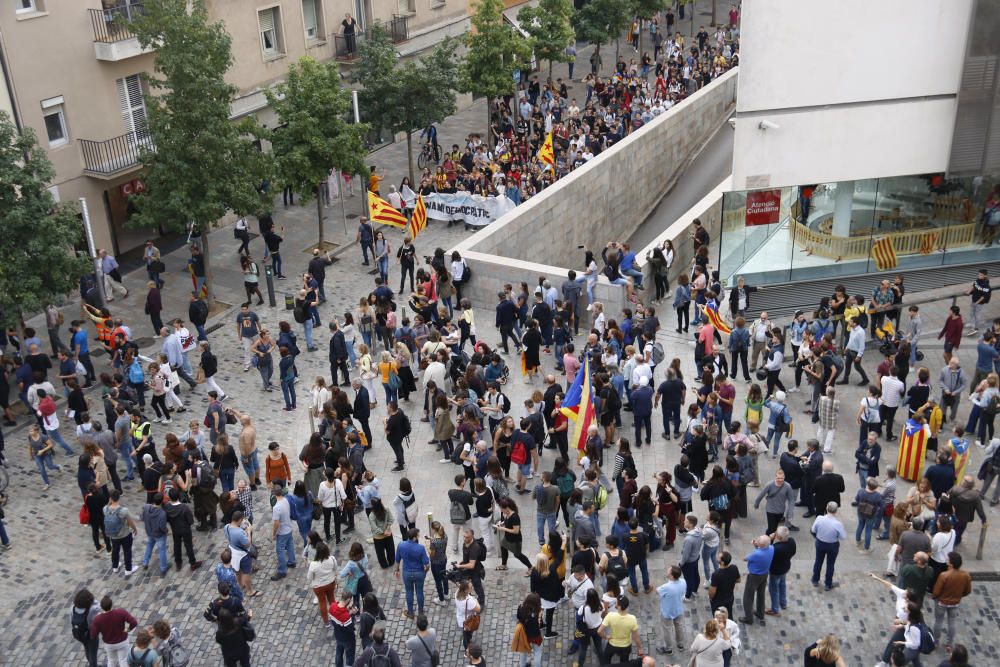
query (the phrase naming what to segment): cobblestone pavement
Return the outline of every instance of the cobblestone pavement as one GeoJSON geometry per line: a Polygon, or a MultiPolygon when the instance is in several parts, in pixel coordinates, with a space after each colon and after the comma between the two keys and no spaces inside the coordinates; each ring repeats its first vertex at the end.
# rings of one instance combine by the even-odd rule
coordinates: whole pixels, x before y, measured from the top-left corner
{"type": "MultiPolygon", "coordinates": [[[[93,557],[88,531],[76,522],[80,499],[72,477],[73,462],[59,454],[67,470],[56,474],[52,488],[43,494],[38,474],[26,458],[23,425],[6,433],[11,477],[11,500],[7,507],[7,525],[14,547],[0,554],[0,609],[6,621],[0,645],[0,664],[78,664],[82,657],[78,644],[70,640],[67,618],[69,601],[77,588],[87,586],[99,596],[107,593],[147,625],[161,616],[180,626],[199,664],[220,663],[210,626],[200,616],[216,585],[209,567],[195,573],[171,571],[164,579],[139,573],[128,579],[111,572],[108,559],[93,557]]],[[[882,587],[872,586],[865,573],[884,569],[882,542],[872,556],[858,553],[850,543],[844,545],[837,564],[841,588],[825,594],[806,584],[814,550],[803,531],[789,584],[790,607],[781,617],[743,631],[744,649],[736,664],[799,664],[802,648],[826,630],[843,637],[850,665],[872,664],[885,639],[893,604],[882,587]]],[[[253,653],[258,664],[296,663],[315,664],[331,659],[332,642],[320,625],[301,567],[280,584],[267,581],[277,564],[269,537],[264,537],[258,579],[266,595],[253,603],[258,634],[253,653]]],[[[282,412],[280,393],[261,393],[256,373],[242,373],[239,347],[231,328],[231,312],[224,316],[225,325],[210,336],[220,360],[219,382],[236,406],[254,416],[262,443],[276,439],[294,460],[311,430],[305,410],[282,412]]],[[[518,563],[505,573],[495,573],[490,559],[486,585],[490,604],[479,635],[492,664],[513,664],[508,648],[515,606],[528,590],[518,563]]],[[[415,426],[405,474],[413,481],[421,511],[447,517],[446,490],[456,469],[437,462],[437,454],[426,444],[431,436],[428,425],[418,421],[419,405],[403,404],[415,426]]],[[[973,595],[961,605],[959,640],[969,644],[978,664],[990,664],[997,652],[984,637],[997,629],[997,583],[977,580],[973,595]]],[[[323,320],[345,311],[373,282],[353,250],[333,266],[327,283],[332,300],[322,309],[323,320]]],[[[402,617],[403,590],[388,572],[377,572],[373,582],[389,618],[389,632],[398,647],[413,630],[402,617]]],[[[841,393],[845,427],[837,436],[834,459],[847,480],[850,495],[857,487],[857,478],[851,474],[854,430],[851,421],[861,390],[852,386],[841,393]]],[[[678,458],[677,444],[658,440],[636,452],[641,480],[648,480],[655,471],[672,468],[678,458]]],[[[451,607],[428,606],[428,614],[444,639],[444,665],[460,665],[460,637],[451,607]]],[[[545,665],[566,665],[572,614],[564,607],[556,614],[562,637],[545,644],[545,665]]],[[[753,512],[751,519],[734,522],[731,549],[738,562],[749,550],[749,540],[763,530],[763,513],[753,512]]],[[[368,466],[382,472],[383,496],[392,497],[400,474],[390,473],[390,450],[379,437],[368,455],[368,466]]],[[[971,571],[988,573],[996,569],[996,535],[988,536],[985,561],[973,560],[978,525],[960,548],[971,571]]],[[[653,644],[658,607],[652,596],[640,595],[637,607],[645,647],[653,644]]],[[[325,337],[319,338],[321,352],[303,354],[298,364],[304,386],[316,374],[328,374],[325,337]]],[[[691,344],[672,333],[672,317],[668,317],[660,337],[669,355],[691,360],[691,344]]],[[[211,563],[225,543],[220,534],[197,534],[196,547],[199,557],[211,563]]],[[[927,337],[932,341],[949,301],[942,301],[923,307],[927,337]]],[[[650,569],[654,585],[664,581],[664,568],[675,560],[677,551],[651,556],[650,569]]],[[[705,593],[686,608],[690,631],[708,617],[705,593]]],[[[534,546],[534,506],[527,500],[521,503],[528,544],[534,546]]],[[[461,232],[437,226],[427,232],[428,245],[448,242],[448,236],[461,232]]],[[[516,406],[532,389],[517,377],[507,387],[516,406]]],[[[199,420],[206,402],[203,391],[183,394],[199,420]]],[[[268,327],[289,315],[284,310],[263,308],[258,311],[268,327]]],[[[126,505],[138,511],[143,498],[134,484],[127,484],[126,505]]],[[[486,340],[493,340],[492,312],[477,313],[486,340]]],[[[940,362],[938,349],[929,341],[922,346],[934,370],[940,362]]],[[[974,348],[966,343],[959,354],[967,370],[973,367],[974,348]]],[[[789,396],[795,414],[803,408],[803,393],[789,396]]],[[[763,480],[775,470],[771,459],[761,458],[763,480]]],[[[258,493],[255,500],[258,516],[266,509],[266,494],[258,493]]],[[[805,419],[799,416],[797,437],[809,438],[805,419]]],[[[885,446],[884,464],[894,462],[896,447],[885,446]]],[[[982,453],[974,448],[970,470],[977,470],[982,453]]],[[[169,428],[157,425],[153,428],[159,444],[169,428]]],[[[847,511],[846,526],[852,533],[856,519],[847,511]]],[[[385,413],[379,404],[372,423],[385,413]]],[[[552,465],[547,449],[542,466],[552,465]]],[[[610,508],[601,523],[609,526],[610,508]]],[[[745,389],[738,384],[739,405],[745,389]]],[[[632,433],[628,416],[624,428],[632,433]]],[[[344,547],[334,553],[343,559],[344,547]]],[[[707,510],[698,502],[699,515],[707,510]]]]}

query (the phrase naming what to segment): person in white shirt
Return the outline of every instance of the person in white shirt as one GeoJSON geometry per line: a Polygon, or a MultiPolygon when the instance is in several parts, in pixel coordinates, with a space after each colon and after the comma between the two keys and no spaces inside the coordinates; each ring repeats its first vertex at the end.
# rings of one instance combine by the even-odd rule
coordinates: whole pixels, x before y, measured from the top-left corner
{"type": "Polygon", "coordinates": [[[750,333],[752,344],[752,353],[750,371],[752,372],[756,370],[759,356],[765,352],[770,335],[770,331],[771,325],[766,311],[762,311],[758,319],[750,325],[750,333]]]}
{"type": "Polygon", "coordinates": [[[637,351],[634,356],[635,364],[631,374],[630,383],[630,387],[639,387],[642,378],[645,377],[649,383],[652,383],[653,373],[652,369],[644,355],[637,351]]]}
{"type": "Polygon", "coordinates": [[[315,547],[315,557],[308,563],[307,583],[314,593],[318,604],[320,614],[325,626],[329,623],[328,610],[334,598],[339,570],[338,562],[330,552],[329,548],[324,542],[318,542],[315,547]]]}
{"type": "Polygon", "coordinates": [[[346,494],[342,481],[338,478],[335,470],[327,468],[325,472],[326,480],[319,485],[316,501],[321,504],[324,518],[324,524],[325,540],[330,541],[330,520],[333,515],[335,526],[336,544],[340,544],[346,540],[340,536],[341,515],[346,494]]]}
{"type": "Polygon", "coordinates": [[[896,370],[893,366],[887,375],[882,377],[881,381],[882,403],[880,407],[881,416],[886,434],[886,438],[890,441],[894,440],[893,427],[894,416],[902,401],[905,389],[905,384],[896,377],[896,370]]]}
{"type": "Polygon", "coordinates": [[[570,598],[574,609],[578,609],[586,603],[589,590],[593,590],[595,588],[593,583],[587,575],[585,567],[581,564],[576,564],[563,582],[566,593],[570,598]]]}

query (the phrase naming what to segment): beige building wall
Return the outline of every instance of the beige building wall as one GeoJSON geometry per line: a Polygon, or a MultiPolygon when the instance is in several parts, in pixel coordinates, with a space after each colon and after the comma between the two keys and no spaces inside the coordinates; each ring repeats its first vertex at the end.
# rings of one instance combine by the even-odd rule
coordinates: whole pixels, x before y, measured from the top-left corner
{"type": "MultiPolygon", "coordinates": [[[[135,40],[98,39],[94,32],[104,30],[100,0],[33,0],[34,10],[18,11],[19,2],[0,2],[0,47],[7,65],[13,97],[9,105],[17,110],[23,125],[34,130],[57,172],[52,188],[62,202],[87,197],[96,244],[120,255],[141,245],[144,238],[160,236],[155,230],[132,229],[128,225],[127,191],[142,174],[135,164],[107,176],[86,172],[82,140],[104,142],[124,135],[130,130],[121,110],[117,79],[152,70],[154,54],[142,52],[135,40]],[[55,108],[61,109],[66,131],[65,141],[49,146],[45,118],[55,108]]],[[[276,120],[262,92],[283,78],[290,64],[306,55],[323,62],[337,57],[337,40],[345,14],[364,15],[364,24],[376,20],[387,23],[406,12],[409,39],[396,45],[403,56],[431,46],[446,34],[461,34],[467,29],[469,0],[305,0],[205,0],[210,18],[223,20],[232,39],[233,65],[226,78],[241,90],[232,110],[234,118],[252,114],[270,127],[276,120]],[[276,19],[277,48],[268,50],[262,35],[262,11],[276,19]],[[306,34],[306,8],[315,2],[317,25],[313,35],[306,34]]],[[[0,109],[5,106],[6,88],[0,80],[0,109]]]]}

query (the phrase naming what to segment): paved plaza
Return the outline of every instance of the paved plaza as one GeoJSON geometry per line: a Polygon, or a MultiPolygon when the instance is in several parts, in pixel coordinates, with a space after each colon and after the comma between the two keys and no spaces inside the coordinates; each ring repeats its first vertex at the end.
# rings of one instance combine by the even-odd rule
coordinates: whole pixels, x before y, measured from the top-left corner
{"type": "MultiPolygon", "coordinates": [[[[99,596],[106,593],[146,625],[161,617],[180,627],[199,664],[220,664],[213,628],[200,615],[214,593],[215,579],[209,566],[195,573],[171,571],[165,578],[138,573],[127,579],[111,572],[108,558],[94,558],[88,530],[77,523],[80,500],[74,478],[75,462],[60,454],[56,459],[66,467],[46,493],[24,447],[24,417],[20,426],[5,433],[12,482],[6,522],[14,547],[0,555],[0,612],[7,621],[0,645],[0,665],[81,664],[83,651],[69,636],[68,611],[73,592],[84,585],[99,596]]],[[[806,531],[795,534],[800,546],[789,582],[789,609],[762,628],[758,626],[743,630],[743,651],[735,664],[800,664],[802,648],[828,630],[843,638],[849,665],[873,664],[886,639],[886,630],[894,612],[891,597],[864,574],[884,571],[884,543],[877,543],[873,555],[861,555],[848,539],[837,562],[841,587],[827,594],[807,585],[814,549],[806,531]]],[[[332,639],[322,627],[302,568],[278,584],[267,581],[277,564],[267,529],[258,533],[262,558],[256,579],[266,594],[252,602],[258,636],[253,648],[255,664],[325,664],[332,661],[332,639]]],[[[258,427],[258,443],[276,440],[293,462],[309,436],[310,426],[305,410],[283,413],[280,393],[262,393],[256,372],[242,373],[241,352],[232,326],[233,310],[215,318],[224,325],[209,336],[221,363],[217,381],[232,398],[228,403],[253,415],[258,427]]],[[[512,560],[509,572],[496,573],[489,559],[486,582],[489,605],[479,635],[491,664],[513,665],[508,643],[514,626],[513,610],[529,589],[520,564],[512,560]]],[[[419,421],[420,407],[416,401],[403,405],[414,426],[405,474],[413,483],[421,510],[447,522],[446,492],[458,467],[438,463],[428,424],[419,421]]],[[[961,605],[958,641],[968,644],[978,664],[991,664],[997,653],[984,638],[997,629],[997,583],[976,580],[973,595],[961,605]]],[[[321,308],[323,319],[344,313],[374,284],[354,247],[332,266],[326,281],[330,301],[321,308]]],[[[849,496],[858,488],[853,470],[854,410],[862,390],[852,385],[841,392],[843,428],[838,432],[833,458],[847,481],[849,496]]],[[[405,606],[402,589],[389,570],[380,573],[375,566],[374,585],[387,614],[392,643],[399,649],[414,627],[401,616],[405,606]]],[[[641,483],[648,483],[656,470],[672,470],[679,457],[678,444],[654,438],[654,443],[635,452],[641,483]]],[[[460,665],[460,639],[452,606],[428,606],[428,616],[442,637],[444,665],[460,665]]],[[[393,497],[400,474],[389,472],[392,451],[378,435],[365,463],[380,474],[384,499],[393,497]]],[[[933,342],[950,300],[944,299],[923,307],[927,341],[921,345],[933,370],[940,366],[940,347],[933,342]]],[[[731,550],[742,571],[750,540],[764,529],[763,511],[751,512],[751,519],[734,521],[731,550]]],[[[572,612],[564,604],[556,614],[560,638],[544,643],[546,665],[569,665],[565,652],[571,637],[572,612]]],[[[977,523],[959,548],[970,571],[988,573],[996,569],[996,533],[988,535],[984,561],[973,560],[980,527],[977,523]]],[[[673,333],[673,315],[668,314],[659,337],[669,357],[681,357],[686,372],[693,370],[692,342],[673,333]]],[[[659,611],[656,596],[640,595],[636,609],[645,647],[653,646],[659,611]]],[[[318,353],[303,353],[298,362],[302,395],[314,375],[329,373],[325,334],[318,353]]],[[[435,223],[417,242],[420,249],[452,243],[464,232],[435,223]]],[[[225,543],[222,534],[195,534],[197,556],[212,564],[225,543]]],[[[704,588],[696,601],[685,605],[690,638],[709,613],[704,588]]],[[[534,504],[527,495],[519,499],[526,532],[526,554],[534,553],[534,504]]],[[[650,568],[654,586],[663,582],[665,567],[676,562],[678,550],[651,555],[650,568]]],[[[800,441],[812,436],[802,413],[804,393],[789,395],[800,441]]],[[[515,373],[507,389],[515,407],[534,390],[515,373]]],[[[203,390],[182,395],[192,410],[185,416],[200,420],[207,401],[203,390]]],[[[256,309],[269,328],[292,315],[281,308],[256,309]]],[[[493,343],[492,311],[477,311],[480,335],[493,343]]],[[[137,511],[144,500],[135,483],[126,485],[125,505],[137,511]]],[[[223,258],[235,251],[235,243],[220,232],[214,249],[223,258]]],[[[974,346],[966,343],[958,353],[966,370],[973,368],[974,346]]],[[[308,255],[286,254],[286,267],[304,267],[308,255]]],[[[775,469],[774,461],[761,457],[761,478],[767,480],[775,469]]],[[[254,498],[258,517],[266,511],[267,494],[261,491],[254,498]]],[[[601,522],[607,527],[618,499],[613,494],[601,522]]],[[[883,465],[894,462],[896,445],[885,446],[883,465]]],[[[982,453],[974,448],[969,470],[978,469],[982,453]]],[[[170,428],[153,425],[158,445],[170,428]]],[[[846,527],[852,535],[856,518],[845,510],[846,527]]],[[[371,421],[377,425],[385,412],[381,401],[371,421]]],[[[218,285],[223,299],[239,285],[218,285]]],[[[543,469],[552,465],[552,450],[544,450],[543,469]]],[[[738,382],[737,405],[741,407],[746,387],[738,382]]],[[[178,416],[170,427],[181,433],[184,421],[178,416]]],[[[126,283],[137,286],[142,274],[130,274],[126,283]]],[[[625,413],[624,434],[631,435],[631,420],[625,413]]],[[[136,315],[130,321],[140,330],[145,323],[136,315]]],[[[146,541],[141,530],[136,544],[140,550],[146,541]]],[[[362,519],[357,538],[368,535],[362,519]]],[[[696,512],[706,514],[706,504],[697,502],[696,512]]],[[[346,544],[333,552],[342,561],[346,544]]],[[[551,357],[543,359],[546,371],[553,368],[551,357]]],[[[910,485],[901,482],[900,497],[910,485]]],[[[991,521],[997,509],[987,508],[991,521]]],[[[426,591],[434,589],[429,575],[426,591]]],[[[875,364],[866,358],[870,374],[875,364]]]]}

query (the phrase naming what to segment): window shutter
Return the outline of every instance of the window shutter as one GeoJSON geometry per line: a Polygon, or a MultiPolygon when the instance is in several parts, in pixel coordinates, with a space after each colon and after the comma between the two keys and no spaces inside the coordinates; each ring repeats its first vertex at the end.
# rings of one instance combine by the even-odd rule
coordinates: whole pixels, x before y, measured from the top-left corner
{"type": "Polygon", "coordinates": [[[273,8],[262,10],[259,14],[259,19],[260,29],[262,33],[274,30],[274,17],[273,8]]]}
{"type": "Polygon", "coordinates": [[[317,9],[316,4],[316,0],[302,0],[302,4],[304,21],[305,33],[308,38],[313,39],[318,37],[317,9]]]}
{"type": "Polygon", "coordinates": [[[266,53],[272,53],[277,50],[275,26],[275,10],[271,8],[262,11],[258,13],[262,50],[266,53]]]}
{"type": "Polygon", "coordinates": [[[131,135],[130,140],[137,142],[147,140],[148,132],[146,120],[146,111],[142,91],[140,76],[136,74],[116,80],[120,103],[120,109],[126,131],[131,135]]]}

